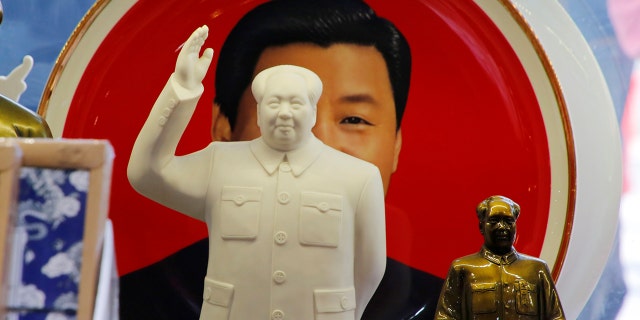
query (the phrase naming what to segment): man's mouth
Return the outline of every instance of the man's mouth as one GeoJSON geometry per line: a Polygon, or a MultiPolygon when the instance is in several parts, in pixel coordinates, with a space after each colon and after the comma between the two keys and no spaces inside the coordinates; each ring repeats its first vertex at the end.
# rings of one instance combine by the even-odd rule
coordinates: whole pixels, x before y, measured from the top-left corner
{"type": "Polygon", "coordinates": [[[293,128],[294,126],[295,125],[291,122],[277,122],[275,125],[275,127],[279,129],[282,128],[293,128]]]}
{"type": "Polygon", "coordinates": [[[496,239],[501,240],[510,240],[510,234],[506,233],[502,233],[500,234],[496,234],[495,237],[496,239]]]}
{"type": "Polygon", "coordinates": [[[276,130],[285,135],[289,135],[290,133],[294,131],[293,126],[285,125],[281,125],[276,127],[276,130]]]}

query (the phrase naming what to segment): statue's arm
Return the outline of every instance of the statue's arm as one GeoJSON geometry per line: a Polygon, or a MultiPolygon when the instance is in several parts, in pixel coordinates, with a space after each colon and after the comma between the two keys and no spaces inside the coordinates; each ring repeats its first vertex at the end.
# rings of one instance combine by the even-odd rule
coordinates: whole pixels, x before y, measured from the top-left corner
{"type": "Polygon", "coordinates": [[[566,319],[560,299],[552,277],[547,265],[545,263],[539,272],[539,277],[542,285],[543,295],[545,300],[543,305],[545,310],[542,310],[545,319],[562,320],[566,319]]]}
{"type": "Polygon", "coordinates": [[[27,88],[27,84],[25,80],[29,74],[32,69],[34,62],[32,57],[28,55],[23,57],[23,62],[12,70],[7,76],[0,76],[0,95],[3,95],[9,99],[18,102],[20,97],[25,91],[27,88]]]}
{"type": "Polygon", "coordinates": [[[439,320],[446,320],[465,319],[464,310],[467,307],[464,304],[464,296],[463,285],[464,277],[460,270],[456,266],[454,261],[450,267],[447,277],[443,285],[437,306],[434,319],[439,320]]]}
{"type": "Polygon", "coordinates": [[[373,295],[383,276],[386,266],[386,238],[384,192],[382,182],[379,171],[376,169],[365,186],[358,207],[356,214],[355,255],[354,259],[355,273],[356,307],[356,319],[360,319],[364,311],[366,306],[373,295]]]}
{"type": "Polygon", "coordinates": [[[176,64],[176,69],[157,99],[134,144],[127,170],[129,180],[134,189],[143,195],[159,203],[203,221],[204,202],[212,151],[211,146],[197,152],[184,156],[175,156],[177,145],[195,109],[197,102],[203,91],[202,81],[210,64],[213,53],[212,49],[206,49],[202,56],[198,54],[208,34],[208,28],[204,26],[194,31],[180,51],[176,64]]]}

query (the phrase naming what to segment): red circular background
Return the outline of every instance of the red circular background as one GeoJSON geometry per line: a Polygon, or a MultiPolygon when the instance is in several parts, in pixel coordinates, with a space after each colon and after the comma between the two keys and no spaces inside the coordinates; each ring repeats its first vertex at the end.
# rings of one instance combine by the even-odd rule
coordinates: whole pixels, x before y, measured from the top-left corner
{"type": "MultiPolygon", "coordinates": [[[[514,52],[497,27],[472,1],[367,0],[380,16],[394,22],[409,41],[414,62],[409,100],[402,125],[403,143],[398,170],[393,176],[387,199],[387,239],[389,256],[420,269],[444,278],[451,259],[477,251],[482,243],[475,215],[475,205],[488,196],[501,193],[522,205],[522,215],[518,222],[517,250],[536,256],[540,253],[546,232],[550,198],[550,165],[547,137],[539,106],[528,78],[514,52]]],[[[143,0],[133,5],[108,34],[87,66],[71,104],[63,133],[63,137],[109,139],[116,152],[109,217],[113,220],[119,273],[125,274],[150,264],[206,236],[206,225],[165,208],[137,194],[130,186],[126,177],[126,166],[133,143],[155,100],[173,69],[179,46],[197,26],[207,24],[211,31],[205,46],[219,49],[229,31],[244,13],[263,1],[143,0]]],[[[213,79],[216,57],[205,81],[206,90],[178,149],[180,154],[196,151],[210,143],[211,103],[215,94],[213,79]]]]}

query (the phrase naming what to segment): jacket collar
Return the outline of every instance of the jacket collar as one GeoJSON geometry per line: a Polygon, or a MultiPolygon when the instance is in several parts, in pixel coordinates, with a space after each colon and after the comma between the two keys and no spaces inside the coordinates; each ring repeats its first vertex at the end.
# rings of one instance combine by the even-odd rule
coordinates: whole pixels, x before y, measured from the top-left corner
{"type": "Polygon", "coordinates": [[[518,254],[516,250],[512,247],[512,251],[504,255],[498,255],[493,253],[484,246],[481,251],[481,255],[487,260],[495,264],[499,265],[504,264],[508,265],[517,260],[518,258],[518,254]]]}
{"type": "Polygon", "coordinates": [[[299,148],[288,152],[284,152],[276,150],[268,146],[261,137],[255,139],[250,142],[250,149],[254,156],[260,163],[266,172],[270,175],[274,173],[282,162],[286,160],[290,165],[294,176],[299,176],[317,159],[323,150],[323,143],[312,134],[307,142],[299,148]]]}

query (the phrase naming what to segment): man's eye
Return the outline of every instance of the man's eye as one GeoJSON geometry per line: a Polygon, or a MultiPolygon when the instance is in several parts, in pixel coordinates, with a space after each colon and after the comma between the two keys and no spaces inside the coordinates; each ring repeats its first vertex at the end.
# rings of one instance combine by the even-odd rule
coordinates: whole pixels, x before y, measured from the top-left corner
{"type": "Polygon", "coordinates": [[[345,124],[360,124],[371,125],[371,123],[359,117],[355,116],[350,116],[352,117],[347,117],[343,119],[340,123],[345,124]]]}

